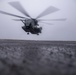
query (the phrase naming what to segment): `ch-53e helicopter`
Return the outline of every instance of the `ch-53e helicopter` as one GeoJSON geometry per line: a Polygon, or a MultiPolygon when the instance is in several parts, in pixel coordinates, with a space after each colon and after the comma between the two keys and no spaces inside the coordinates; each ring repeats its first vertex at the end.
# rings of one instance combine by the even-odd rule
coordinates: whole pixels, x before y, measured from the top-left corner
{"type": "Polygon", "coordinates": [[[30,34],[35,34],[40,35],[38,34],[42,32],[42,28],[41,26],[40,28],[38,23],[40,22],[51,25],[51,23],[47,23],[48,21],[65,21],[66,19],[67,18],[57,19],[40,19],[40,17],[46,16],[46,15],[57,12],[59,9],[55,7],[51,6],[49,7],[45,10],[39,15],[35,18],[32,18],[26,11],[22,6],[20,3],[21,2],[16,1],[14,2],[9,2],[10,5],[25,15],[27,17],[23,17],[18,15],[13,14],[3,11],[0,10],[0,13],[12,16],[17,17],[18,17],[18,19],[14,19],[12,20],[18,21],[22,21],[24,23],[24,27],[23,25],[22,28],[26,33],[27,31],[27,34],[32,33],[30,34]],[[47,21],[47,22],[46,22],[46,21],[47,21]]]}

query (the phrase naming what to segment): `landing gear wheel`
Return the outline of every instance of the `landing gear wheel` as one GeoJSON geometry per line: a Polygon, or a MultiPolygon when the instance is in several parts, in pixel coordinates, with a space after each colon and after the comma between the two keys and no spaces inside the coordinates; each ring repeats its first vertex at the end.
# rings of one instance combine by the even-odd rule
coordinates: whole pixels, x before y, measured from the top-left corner
{"type": "Polygon", "coordinates": [[[38,33],[37,35],[39,35],[38,33]]]}
{"type": "Polygon", "coordinates": [[[27,34],[29,35],[29,31],[27,34]]]}

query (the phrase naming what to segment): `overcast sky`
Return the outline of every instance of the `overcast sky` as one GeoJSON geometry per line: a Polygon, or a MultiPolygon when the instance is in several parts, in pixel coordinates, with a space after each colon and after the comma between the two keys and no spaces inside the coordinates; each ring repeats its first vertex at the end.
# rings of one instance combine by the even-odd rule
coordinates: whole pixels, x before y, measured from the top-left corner
{"type": "Polygon", "coordinates": [[[50,6],[53,6],[59,9],[60,9],[60,10],[56,12],[43,17],[41,18],[44,19],[52,19],[67,18],[67,20],[65,21],[51,21],[49,22],[55,24],[53,25],[48,25],[40,23],[39,22],[40,26],[44,27],[43,28],[42,33],[38,36],[39,35],[34,35],[30,33],[30,35],[27,35],[27,33],[23,31],[21,27],[23,26],[23,23],[22,22],[14,21],[11,19],[16,19],[16,17],[8,16],[9,15],[0,14],[0,39],[15,39],[30,40],[60,40],[64,41],[62,40],[69,41],[76,41],[76,0],[0,0],[1,1],[0,4],[0,10],[1,10],[15,14],[22,16],[25,16],[17,10],[12,7],[8,4],[9,1],[14,2],[12,1],[17,1],[21,2],[22,5],[27,11],[30,15],[30,16],[34,18],[36,17],[43,11],[50,6]]]}

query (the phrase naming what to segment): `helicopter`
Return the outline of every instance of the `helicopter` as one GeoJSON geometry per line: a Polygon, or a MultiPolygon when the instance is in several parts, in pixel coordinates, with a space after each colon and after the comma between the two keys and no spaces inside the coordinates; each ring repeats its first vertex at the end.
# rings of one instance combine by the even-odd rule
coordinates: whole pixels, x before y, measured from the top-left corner
{"type": "Polygon", "coordinates": [[[10,5],[17,10],[26,16],[27,17],[23,17],[18,15],[13,14],[3,11],[0,10],[0,13],[3,14],[13,16],[19,18],[17,19],[12,19],[16,21],[20,21],[25,25],[23,26],[22,27],[22,28],[27,34],[32,33],[30,34],[35,34],[40,35],[38,34],[42,33],[42,27],[39,27],[39,22],[40,22],[51,25],[51,23],[46,23],[49,21],[65,21],[66,19],[67,18],[55,19],[40,19],[40,18],[49,14],[54,13],[58,11],[59,11],[59,9],[53,6],[50,6],[41,13],[35,18],[32,18],[23,7],[20,2],[17,1],[13,2],[9,2],[10,5]]]}

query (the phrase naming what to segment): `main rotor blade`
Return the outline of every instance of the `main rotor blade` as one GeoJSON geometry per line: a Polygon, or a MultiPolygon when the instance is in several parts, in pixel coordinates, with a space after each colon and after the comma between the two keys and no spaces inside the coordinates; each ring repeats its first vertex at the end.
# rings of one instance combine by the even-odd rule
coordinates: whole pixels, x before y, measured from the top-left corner
{"type": "Polygon", "coordinates": [[[11,20],[18,21],[22,21],[19,19],[13,19],[11,20]]]}
{"type": "Polygon", "coordinates": [[[39,15],[36,19],[47,15],[55,12],[59,10],[58,8],[51,6],[49,7],[39,15]]]}
{"type": "Polygon", "coordinates": [[[14,2],[9,2],[10,5],[22,13],[28,17],[30,17],[31,18],[24,8],[22,6],[18,1],[14,2]]]}
{"type": "Polygon", "coordinates": [[[65,18],[61,18],[63,19],[38,19],[38,21],[66,21],[68,19],[65,18]]]}
{"type": "Polygon", "coordinates": [[[52,23],[40,22],[39,23],[49,24],[47,25],[54,25],[52,23]]]}
{"type": "Polygon", "coordinates": [[[12,16],[20,18],[26,18],[21,16],[16,15],[3,11],[0,10],[0,13],[3,14],[12,16]]]}

